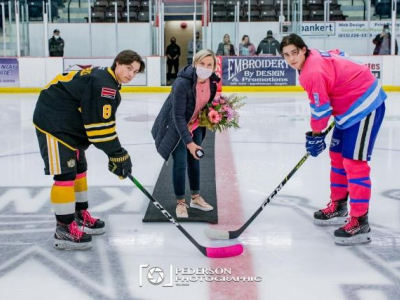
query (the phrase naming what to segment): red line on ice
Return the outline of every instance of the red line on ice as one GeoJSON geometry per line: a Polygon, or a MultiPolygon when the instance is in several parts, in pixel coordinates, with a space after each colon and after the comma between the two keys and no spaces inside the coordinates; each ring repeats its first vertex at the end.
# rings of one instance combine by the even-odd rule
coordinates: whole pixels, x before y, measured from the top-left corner
{"type": "MultiPolygon", "coordinates": [[[[211,226],[217,229],[235,230],[241,227],[245,223],[238,182],[236,176],[236,171],[228,132],[216,133],[215,144],[215,166],[217,189],[219,224],[211,226]]],[[[229,299],[258,299],[258,285],[263,283],[251,282],[232,282],[212,282],[210,286],[210,299],[220,300],[229,299]]],[[[237,257],[222,259],[211,259],[211,268],[230,268],[233,274],[225,276],[240,277],[254,277],[258,275],[254,273],[252,258],[249,248],[245,248],[243,254],[237,257]]]]}

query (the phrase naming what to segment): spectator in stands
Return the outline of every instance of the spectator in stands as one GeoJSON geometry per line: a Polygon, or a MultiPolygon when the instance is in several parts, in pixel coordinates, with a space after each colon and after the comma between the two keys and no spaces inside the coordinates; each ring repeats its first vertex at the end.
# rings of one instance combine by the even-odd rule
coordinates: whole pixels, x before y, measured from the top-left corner
{"type": "Polygon", "coordinates": [[[176,44],[176,39],[175,37],[171,37],[171,41],[170,39],[171,44],[167,46],[166,50],[167,62],[168,71],[167,74],[167,78],[168,82],[171,78],[172,74],[172,69],[174,66],[174,72],[175,72],[174,76],[176,79],[177,73],[178,75],[179,63],[179,58],[181,54],[180,46],[176,44]]]}
{"type": "MultiPolygon", "coordinates": [[[[383,26],[383,32],[379,34],[373,39],[373,43],[376,45],[374,50],[373,55],[390,55],[391,53],[391,36],[389,27],[388,23],[383,26]]],[[[398,45],[396,40],[395,49],[395,55],[399,54],[398,53],[398,45]]]]}
{"type": "Polygon", "coordinates": [[[63,57],[64,53],[64,48],[65,44],[64,40],[60,37],[60,31],[57,29],[55,29],[53,33],[53,37],[49,39],[49,55],[52,57],[63,57]]]}
{"type": "Polygon", "coordinates": [[[242,42],[239,45],[239,55],[242,56],[254,56],[256,51],[255,46],[251,43],[250,42],[249,37],[248,35],[244,35],[242,38],[242,42]]]}
{"type": "Polygon", "coordinates": [[[273,33],[270,29],[269,31],[268,29],[266,38],[263,39],[260,43],[257,49],[256,53],[257,55],[262,54],[277,55],[279,52],[280,47],[280,43],[273,37],[273,33]]]}
{"type": "Polygon", "coordinates": [[[194,46],[194,42],[193,39],[191,39],[188,45],[188,54],[187,59],[188,65],[191,65],[193,61],[193,57],[195,53],[196,53],[202,49],[202,41],[200,37],[200,32],[198,31],[196,31],[196,40],[195,45],[196,43],[196,47],[195,52],[193,46],[194,46]]]}
{"type": "Polygon", "coordinates": [[[234,44],[233,46],[231,43],[229,34],[225,34],[223,40],[223,42],[218,45],[218,49],[217,50],[216,55],[223,56],[234,56],[235,54],[234,44]]]}

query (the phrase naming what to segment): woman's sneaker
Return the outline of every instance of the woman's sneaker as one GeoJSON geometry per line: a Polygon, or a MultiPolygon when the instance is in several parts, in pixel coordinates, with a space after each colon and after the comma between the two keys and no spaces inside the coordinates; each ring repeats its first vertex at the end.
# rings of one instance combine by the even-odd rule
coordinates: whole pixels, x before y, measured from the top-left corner
{"type": "Polygon", "coordinates": [[[347,206],[347,199],[342,199],[344,200],[332,201],[329,202],[326,208],[320,210],[314,213],[314,225],[341,225],[346,224],[347,220],[348,213],[347,206]]]}
{"type": "Polygon", "coordinates": [[[188,205],[184,202],[178,202],[177,205],[176,210],[176,214],[177,218],[188,218],[188,210],[187,212],[188,205]]]}
{"type": "Polygon", "coordinates": [[[349,245],[367,243],[371,242],[370,233],[370,227],[368,221],[368,217],[366,213],[364,216],[358,217],[350,217],[348,224],[334,231],[335,241],[336,244],[345,245],[349,245]]]}
{"type": "Polygon", "coordinates": [[[204,211],[212,211],[213,209],[213,207],[204,200],[201,196],[197,196],[191,200],[190,205],[191,208],[195,208],[204,211]]]}
{"type": "Polygon", "coordinates": [[[65,224],[58,222],[54,236],[55,239],[54,244],[54,248],[62,250],[86,250],[92,248],[92,242],[91,244],[92,237],[84,232],[79,230],[77,223],[74,221],[70,224],[65,224]]]}
{"type": "Polygon", "coordinates": [[[92,217],[88,211],[89,210],[80,210],[75,213],[75,220],[78,226],[82,228],[82,232],[83,231],[87,234],[93,235],[97,235],[104,234],[105,232],[105,223],[99,219],[95,218],[92,217]]]}

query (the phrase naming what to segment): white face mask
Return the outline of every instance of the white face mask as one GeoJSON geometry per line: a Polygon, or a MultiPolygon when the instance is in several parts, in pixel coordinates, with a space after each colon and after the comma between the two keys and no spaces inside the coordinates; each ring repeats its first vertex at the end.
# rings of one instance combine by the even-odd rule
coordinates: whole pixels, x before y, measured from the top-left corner
{"type": "Polygon", "coordinates": [[[59,36],[57,35],[54,36],[55,39],[59,39],[59,36]]]}
{"type": "Polygon", "coordinates": [[[388,29],[383,30],[386,32],[384,33],[389,33],[391,31],[388,29]]]}
{"type": "Polygon", "coordinates": [[[196,67],[196,73],[199,78],[204,80],[205,79],[209,78],[212,74],[213,71],[210,69],[205,68],[201,67],[196,67]]]}

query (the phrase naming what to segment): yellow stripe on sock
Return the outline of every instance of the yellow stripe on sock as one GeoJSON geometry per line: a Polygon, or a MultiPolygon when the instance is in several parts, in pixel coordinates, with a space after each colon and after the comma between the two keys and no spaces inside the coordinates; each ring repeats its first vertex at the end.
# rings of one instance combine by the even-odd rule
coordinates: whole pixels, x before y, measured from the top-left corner
{"type": "Polygon", "coordinates": [[[75,202],[75,196],[74,187],[72,186],[59,186],[53,185],[51,191],[51,203],[54,204],[65,204],[73,202],[75,202]]]}
{"type": "Polygon", "coordinates": [[[88,190],[87,179],[86,177],[81,177],[83,178],[76,179],[74,183],[74,191],[77,192],[83,192],[88,190]]]}

